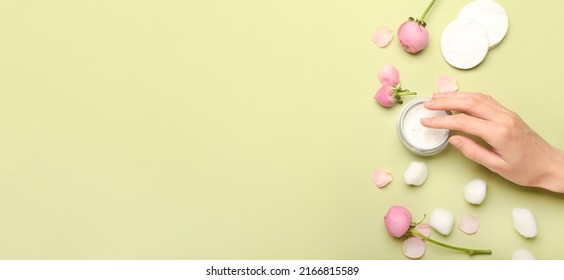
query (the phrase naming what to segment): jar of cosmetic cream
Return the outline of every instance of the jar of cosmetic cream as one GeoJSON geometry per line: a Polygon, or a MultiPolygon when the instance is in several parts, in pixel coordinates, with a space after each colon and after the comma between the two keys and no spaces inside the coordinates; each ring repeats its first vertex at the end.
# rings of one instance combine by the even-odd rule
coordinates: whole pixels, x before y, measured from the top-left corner
{"type": "Polygon", "coordinates": [[[434,155],[442,151],[448,144],[448,139],[450,135],[450,130],[444,129],[435,129],[426,127],[421,124],[420,119],[424,118],[449,115],[451,112],[444,110],[427,110],[422,103],[430,99],[428,98],[417,98],[405,105],[401,111],[398,120],[397,127],[399,136],[402,142],[407,149],[416,154],[422,156],[429,156],[434,155]]]}

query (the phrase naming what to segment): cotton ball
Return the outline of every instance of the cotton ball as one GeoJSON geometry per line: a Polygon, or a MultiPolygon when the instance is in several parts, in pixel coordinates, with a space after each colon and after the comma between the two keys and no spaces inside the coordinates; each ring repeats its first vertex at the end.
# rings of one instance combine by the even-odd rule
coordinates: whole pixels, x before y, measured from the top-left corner
{"type": "Polygon", "coordinates": [[[428,174],[428,170],[426,164],[422,162],[414,162],[416,161],[412,162],[411,163],[407,169],[404,174],[404,180],[406,184],[411,185],[419,186],[423,184],[424,183],[426,179],[428,174]]]}
{"type": "Polygon", "coordinates": [[[449,235],[453,227],[454,223],[454,215],[449,211],[445,209],[441,208],[436,208],[431,212],[430,219],[430,224],[435,230],[444,235],[449,235]]]}
{"type": "Polygon", "coordinates": [[[519,234],[526,238],[534,238],[537,234],[537,228],[536,221],[530,209],[520,208],[515,208],[512,213],[513,223],[514,228],[516,229],[519,234]]]}
{"type": "Polygon", "coordinates": [[[486,183],[484,180],[478,179],[474,179],[466,184],[464,187],[463,191],[464,195],[464,199],[469,203],[478,205],[482,203],[485,198],[486,194],[486,183]]]}
{"type": "Polygon", "coordinates": [[[525,249],[519,249],[515,251],[512,256],[512,260],[536,260],[535,256],[532,253],[525,249]]]}

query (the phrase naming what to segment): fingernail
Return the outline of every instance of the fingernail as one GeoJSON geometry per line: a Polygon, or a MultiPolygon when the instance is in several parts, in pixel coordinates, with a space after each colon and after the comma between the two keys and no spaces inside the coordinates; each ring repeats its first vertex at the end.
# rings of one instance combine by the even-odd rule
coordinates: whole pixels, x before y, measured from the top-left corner
{"type": "Polygon", "coordinates": [[[424,104],[425,107],[429,107],[435,104],[435,101],[433,100],[427,100],[429,101],[425,101],[424,104]]]}
{"type": "Polygon", "coordinates": [[[425,124],[429,124],[432,120],[432,118],[421,118],[420,121],[421,124],[425,126],[425,124]]]}

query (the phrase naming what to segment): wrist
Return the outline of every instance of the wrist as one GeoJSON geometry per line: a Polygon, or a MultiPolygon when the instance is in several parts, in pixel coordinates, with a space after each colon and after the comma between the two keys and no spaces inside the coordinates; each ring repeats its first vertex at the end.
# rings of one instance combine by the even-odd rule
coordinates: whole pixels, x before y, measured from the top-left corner
{"type": "Polygon", "coordinates": [[[564,193],[564,151],[556,148],[554,148],[553,157],[549,157],[553,160],[547,164],[550,166],[549,171],[547,175],[541,183],[540,181],[539,187],[546,189],[550,191],[560,193],[564,193]]]}

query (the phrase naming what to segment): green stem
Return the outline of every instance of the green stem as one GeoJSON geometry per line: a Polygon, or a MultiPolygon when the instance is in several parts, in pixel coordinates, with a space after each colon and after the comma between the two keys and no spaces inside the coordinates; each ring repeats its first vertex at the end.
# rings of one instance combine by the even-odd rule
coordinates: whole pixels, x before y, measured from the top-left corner
{"type": "Polygon", "coordinates": [[[395,98],[400,98],[401,96],[410,95],[414,95],[418,94],[416,92],[412,92],[408,89],[403,89],[398,85],[397,87],[393,89],[393,93],[395,98]]]}
{"type": "Polygon", "coordinates": [[[403,102],[401,98],[401,96],[410,95],[414,95],[418,94],[415,92],[411,92],[407,89],[403,90],[399,85],[393,91],[393,97],[396,101],[399,104],[403,104],[403,102]]]}
{"type": "Polygon", "coordinates": [[[436,0],[432,0],[430,4],[427,7],[423,13],[416,21],[424,26],[427,24],[424,21],[424,19],[427,14],[431,8],[434,4],[436,0]]]}
{"type": "Polygon", "coordinates": [[[432,239],[419,232],[413,228],[412,227],[411,232],[411,233],[422,238],[422,239],[443,247],[455,250],[462,251],[472,256],[473,255],[491,255],[493,251],[489,250],[479,249],[474,249],[458,247],[449,245],[432,239]]]}
{"type": "Polygon", "coordinates": [[[395,94],[398,96],[412,95],[416,95],[418,93],[414,92],[412,92],[407,90],[405,91],[401,91],[395,94]]]}

